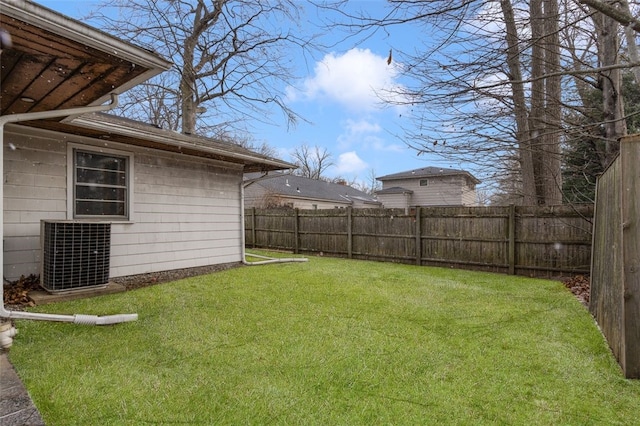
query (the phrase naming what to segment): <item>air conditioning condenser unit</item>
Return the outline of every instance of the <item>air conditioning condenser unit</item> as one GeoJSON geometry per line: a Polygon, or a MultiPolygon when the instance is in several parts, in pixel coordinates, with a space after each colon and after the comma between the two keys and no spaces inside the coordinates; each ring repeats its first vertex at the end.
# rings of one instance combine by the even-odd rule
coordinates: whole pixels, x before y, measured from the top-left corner
{"type": "Polygon", "coordinates": [[[109,280],[111,223],[96,222],[62,221],[42,220],[41,225],[41,237],[42,255],[40,284],[46,291],[53,293],[57,293],[105,287],[109,280]]]}

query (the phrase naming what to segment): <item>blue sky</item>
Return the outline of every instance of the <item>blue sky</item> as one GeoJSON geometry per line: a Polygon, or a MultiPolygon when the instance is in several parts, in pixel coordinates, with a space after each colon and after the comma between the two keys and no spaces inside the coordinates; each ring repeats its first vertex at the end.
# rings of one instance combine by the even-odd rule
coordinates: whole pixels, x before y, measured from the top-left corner
{"type": "MultiPolygon", "coordinates": [[[[332,36],[337,44],[332,49],[319,55],[314,62],[309,63],[300,58],[298,73],[299,79],[283,89],[287,95],[287,104],[309,122],[300,121],[295,127],[287,128],[285,121],[275,125],[257,124],[253,138],[258,142],[265,142],[276,149],[280,158],[291,162],[290,155],[294,148],[303,144],[325,148],[331,153],[334,165],[324,174],[329,177],[341,176],[350,181],[356,179],[366,184],[372,171],[379,176],[427,166],[450,167],[471,170],[463,164],[454,164],[426,156],[417,156],[416,152],[408,148],[398,136],[402,133],[401,126],[411,125],[403,117],[402,107],[382,105],[376,93],[402,84],[395,63],[387,64],[388,53],[394,46],[402,46],[402,50],[411,50],[412,44],[421,43],[415,35],[420,33],[414,28],[394,28],[388,33],[381,32],[360,42],[337,32],[332,36]]],[[[86,16],[98,3],[93,0],[76,1],[70,0],[38,0],[40,4],[76,19],[86,16]]],[[[353,7],[364,8],[372,14],[384,7],[384,1],[351,1],[353,7]]]]}

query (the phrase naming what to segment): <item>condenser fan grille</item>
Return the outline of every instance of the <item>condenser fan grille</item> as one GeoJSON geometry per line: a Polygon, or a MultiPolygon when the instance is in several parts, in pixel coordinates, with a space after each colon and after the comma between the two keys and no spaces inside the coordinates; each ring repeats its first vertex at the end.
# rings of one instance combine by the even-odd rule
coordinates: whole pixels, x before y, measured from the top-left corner
{"type": "Polygon", "coordinates": [[[51,292],[63,292],[107,285],[109,278],[110,254],[110,223],[71,222],[59,221],[42,221],[42,264],[41,283],[42,287],[51,292]]]}

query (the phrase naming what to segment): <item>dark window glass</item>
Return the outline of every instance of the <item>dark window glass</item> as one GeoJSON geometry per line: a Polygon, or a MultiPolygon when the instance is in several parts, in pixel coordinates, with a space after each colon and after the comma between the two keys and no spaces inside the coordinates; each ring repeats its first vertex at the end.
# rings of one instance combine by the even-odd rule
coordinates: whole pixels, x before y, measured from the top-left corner
{"type": "Polygon", "coordinates": [[[106,216],[127,217],[128,185],[128,158],[117,156],[77,150],[74,151],[75,207],[74,216],[106,216]]]}

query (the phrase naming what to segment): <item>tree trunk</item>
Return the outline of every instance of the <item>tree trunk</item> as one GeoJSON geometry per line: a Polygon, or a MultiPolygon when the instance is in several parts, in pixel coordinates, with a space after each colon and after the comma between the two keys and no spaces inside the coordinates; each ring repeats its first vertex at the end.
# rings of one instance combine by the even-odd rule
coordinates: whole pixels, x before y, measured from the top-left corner
{"type": "Polygon", "coordinates": [[[562,129],[561,122],[562,111],[561,106],[561,94],[559,23],[559,14],[557,0],[543,0],[544,37],[541,44],[544,54],[544,73],[549,76],[545,78],[545,122],[543,154],[542,182],[544,205],[550,205],[562,204],[562,183],[560,137],[562,129]]]}
{"type": "MultiPolygon", "coordinates": [[[[630,62],[637,64],[640,63],[640,56],[638,52],[638,48],[636,42],[636,32],[628,25],[624,27],[625,37],[627,42],[627,46],[630,62]]],[[[632,16],[629,5],[627,0],[618,0],[622,11],[626,14],[632,16]]],[[[640,85],[640,66],[634,66],[632,69],[636,83],[640,85]]]]}
{"type": "Polygon", "coordinates": [[[181,72],[180,87],[181,102],[182,124],[181,129],[183,134],[195,134],[196,130],[196,106],[197,108],[196,98],[197,94],[196,89],[196,74],[193,66],[196,41],[193,36],[185,39],[183,54],[183,64],[181,72]]]}
{"type": "MultiPolygon", "coordinates": [[[[613,160],[619,150],[619,139],[626,134],[626,123],[624,116],[623,98],[621,94],[622,76],[620,69],[610,69],[600,73],[600,81],[603,94],[603,112],[606,149],[605,157],[603,162],[606,167],[613,160]]],[[[618,64],[619,60],[618,54],[619,50],[618,25],[614,19],[600,13],[594,13],[593,19],[598,37],[598,54],[602,67],[618,64]]]]}
{"type": "Polygon", "coordinates": [[[536,199],[535,180],[528,117],[524,87],[522,81],[522,77],[517,28],[515,22],[515,18],[512,6],[510,0],[501,0],[501,6],[506,25],[507,57],[507,63],[509,70],[516,123],[516,137],[518,145],[518,149],[523,196],[523,205],[534,205],[536,199]]]}
{"type": "Polygon", "coordinates": [[[530,16],[532,45],[531,62],[531,102],[529,118],[529,126],[531,133],[531,142],[534,172],[536,204],[543,205],[545,201],[544,193],[545,185],[544,177],[545,161],[545,140],[547,136],[545,125],[545,81],[543,77],[545,70],[545,53],[542,41],[545,35],[545,31],[542,0],[530,0],[530,16]]]}

